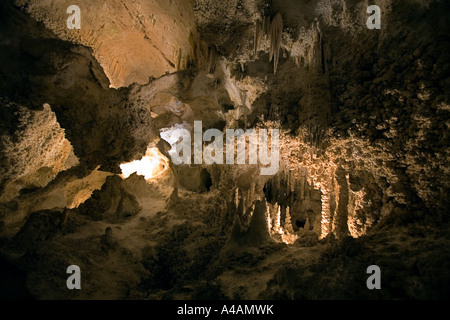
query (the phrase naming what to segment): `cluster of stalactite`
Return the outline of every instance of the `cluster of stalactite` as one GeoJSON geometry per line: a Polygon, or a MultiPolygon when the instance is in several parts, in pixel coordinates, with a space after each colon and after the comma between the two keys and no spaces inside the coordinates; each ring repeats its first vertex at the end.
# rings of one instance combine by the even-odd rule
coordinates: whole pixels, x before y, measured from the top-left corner
{"type": "Polygon", "coordinates": [[[320,239],[332,234],[337,238],[342,238],[350,235],[356,238],[364,234],[368,226],[362,226],[357,217],[357,212],[364,195],[364,191],[355,192],[351,190],[349,179],[350,173],[340,165],[318,166],[313,165],[308,167],[300,166],[295,170],[286,170],[279,173],[266,183],[263,190],[267,203],[267,219],[272,238],[288,243],[295,241],[297,232],[303,230],[314,231],[320,239]]]}
{"type": "Polygon", "coordinates": [[[264,187],[264,193],[267,201],[268,215],[268,222],[273,237],[280,238],[285,242],[292,242],[295,238],[294,232],[302,229],[315,231],[320,234],[320,220],[321,204],[320,191],[316,190],[312,184],[308,181],[308,169],[305,167],[300,167],[296,172],[288,170],[288,171],[279,173],[266,183],[264,187]]]}
{"type": "Polygon", "coordinates": [[[194,56],[197,66],[203,67],[207,70],[209,74],[214,74],[216,69],[217,64],[220,56],[218,51],[216,47],[207,43],[201,39],[195,41],[194,48],[195,48],[194,52],[194,56]]]}
{"type": "Polygon", "coordinates": [[[254,43],[254,55],[256,58],[260,43],[262,38],[269,38],[270,44],[269,61],[274,62],[274,74],[276,74],[280,55],[280,50],[282,41],[283,25],[283,21],[282,17],[279,12],[273,19],[274,20],[270,21],[270,17],[264,17],[262,24],[260,21],[256,21],[254,43]]]}

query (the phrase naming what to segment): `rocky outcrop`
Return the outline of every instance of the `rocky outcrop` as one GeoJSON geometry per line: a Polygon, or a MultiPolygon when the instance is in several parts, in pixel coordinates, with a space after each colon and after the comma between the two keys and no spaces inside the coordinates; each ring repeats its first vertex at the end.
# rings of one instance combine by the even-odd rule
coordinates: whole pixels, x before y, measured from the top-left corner
{"type": "Polygon", "coordinates": [[[92,170],[101,165],[102,169],[118,172],[118,165],[126,160],[131,160],[144,154],[149,143],[157,134],[152,130],[150,113],[127,98],[129,90],[118,90],[110,89],[108,79],[88,48],[57,39],[47,30],[7,2],[2,5],[4,14],[10,17],[4,20],[0,36],[5,42],[2,58],[5,64],[5,68],[1,75],[0,89],[3,96],[8,97],[9,101],[30,109],[41,109],[44,103],[50,104],[59,124],[65,131],[66,137],[73,146],[75,155],[92,170]],[[14,41],[7,40],[14,34],[14,41]],[[117,139],[120,135],[124,139],[117,139]]]}
{"type": "Polygon", "coordinates": [[[100,220],[112,223],[119,223],[137,214],[142,208],[136,199],[135,196],[128,192],[123,185],[123,182],[121,178],[117,176],[113,176],[107,178],[105,183],[100,190],[93,191],[92,197],[75,209],[80,214],[89,216],[94,220],[100,220]]]}
{"type": "Polygon", "coordinates": [[[134,2],[116,0],[103,3],[93,3],[89,1],[79,1],[75,4],[81,9],[81,28],[69,30],[66,26],[66,21],[70,15],[65,12],[69,5],[63,2],[56,4],[51,1],[43,0],[24,1],[18,0],[17,4],[38,21],[42,21],[48,29],[53,31],[59,38],[93,48],[93,55],[99,62],[113,88],[126,87],[133,83],[146,84],[150,78],[157,78],[165,74],[185,69],[188,65],[194,61],[194,48],[195,30],[193,12],[190,1],[132,1],[134,2]]]}
{"type": "Polygon", "coordinates": [[[41,110],[32,110],[3,99],[1,105],[1,119],[0,148],[2,152],[0,156],[1,167],[0,172],[0,202],[9,202],[19,195],[20,190],[40,188],[44,187],[55,178],[58,173],[77,164],[78,160],[73,153],[72,145],[65,137],[65,132],[60,126],[53,111],[49,105],[45,104],[41,110]]]}

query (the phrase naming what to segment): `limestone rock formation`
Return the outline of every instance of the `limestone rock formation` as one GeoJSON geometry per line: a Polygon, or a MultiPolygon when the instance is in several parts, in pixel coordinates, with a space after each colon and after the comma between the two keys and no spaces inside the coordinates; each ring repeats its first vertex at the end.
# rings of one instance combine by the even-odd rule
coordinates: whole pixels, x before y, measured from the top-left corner
{"type": "Polygon", "coordinates": [[[19,0],[16,4],[26,9],[28,13],[38,21],[42,21],[48,29],[53,31],[61,39],[92,47],[94,56],[99,61],[113,88],[125,87],[133,83],[146,84],[150,77],[158,78],[166,73],[185,69],[190,62],[194,60],[194,24],[193,11],[189,1],[135,1],[131,2],[117,1],[100,2],[82,1],[76,2],[82,14],[82,29],[73,31],[66,28],[65,22],[69,16],[66,12],[68,4],[62,2],[57,4],[48,0],[28,1],[19,0]]]}
{"type": "Polygon", "coordinates": [[[125,219],[135,215],[142,209],[135,197],[127,191],[122,185],[122,179],[117,176],[113,176],[106,179],[106,181],[101,190],[95,190],[90,199],[89,199],[77,208],[77,210],[80,214],[89,216],[95,220],[103,220],[112,223],[119,223],[125,219]]]}
{"type": "MultiPolygon", "coordinates": [[[[0,262],[16,279],[0,283],[15,283],[21,296],[42,299],[441,299],[450,297],[449,146],[450,100],[449,63],[449,1],[424,0],[375,1],[382,14],[380,30],[367,28],[367,0],[280,1],[276,0],[77,1],[81,14],[81,29],[67,29],[67,1],[9,0],[0,3],[0,262]],[[279,130],[279,144],[269,151],[280,154],[275,175],[261,175],[263,161],[252,162],[251,147],[238,164],[239,147],[211,148],[227,141],[226,132],[279,130]],[[75,263],[83,270],[83,291],[70,292],[61,281],[61,271],[75,263]],[[382,268],[384,290],[367,290],[367,266],[375,264],[382,268]],[[216,158],[235,159],[234,163],[195,163],[195,150],[200,146],[216,158]],[[171,157],[183,141],[192,152],[180,166],[171,157]],[[214,128],[214,138],[206,139],[194,129],[201,120],[202,132],[214,128]]],[[[0,287],[0,296],[14,291],[0,287]]],[[[266,143],[277,141],[273,135],[266,143]]]]}
{"type": "Polygon", "coordinates": [[[58,173],[77,164],[78,160],[74,155],[71,143],[66,139],[64,130],[60,126],[54,113],[48,104],[44,104],[41,110],[32,110],[4,100],[1,107],[3,123],[0,144],[2,151],[1,156],[0,189],[2,202],[8,202],[15,198],[22,189],[30,189],[44,187],[55,178],[58,173]]]}

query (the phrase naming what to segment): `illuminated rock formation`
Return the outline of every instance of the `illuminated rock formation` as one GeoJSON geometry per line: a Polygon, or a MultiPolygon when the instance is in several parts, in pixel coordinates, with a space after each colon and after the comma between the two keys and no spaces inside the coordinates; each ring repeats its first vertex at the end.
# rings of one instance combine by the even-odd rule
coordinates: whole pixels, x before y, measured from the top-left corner
{"type": "MultiPolygon", "coordinates": [[[[435,0],[376,1],[382,13],[381,29],[367,29],[367,2],[357,0],[267,1],[263,0],[127,1],[77,1],[81,11],[81,29],[67,29],[67,2],[39,0],[10,0],[0,3],[0,260],[26,272],[26,286],[20,290],[38,299],[428,299],[449,298],[449,146],[449,3],[435,0]],[[207,148],[220,141],[195,140],[195,123],[201,121],[203,131],[214,129],[225,138],[226,130],[279,129],[277,173],[262,176],[263,163],[251,163],[249,153],[234,163],[194,163],[195,151],[190,162],[178,165],[172,156],[180,142],[179,131],[192,136],[190,150],[208,150],[219,158],[220,149],[207,148]],[[71,264],[79,265],[86,280],[78,293],[66,289],[60,275],[71,264]],[[364,279],[368,265],[382,266],[383,290],[368,290],[364,279]]],[[[227,158],[238,157],[238,147],[227,158]]]]}

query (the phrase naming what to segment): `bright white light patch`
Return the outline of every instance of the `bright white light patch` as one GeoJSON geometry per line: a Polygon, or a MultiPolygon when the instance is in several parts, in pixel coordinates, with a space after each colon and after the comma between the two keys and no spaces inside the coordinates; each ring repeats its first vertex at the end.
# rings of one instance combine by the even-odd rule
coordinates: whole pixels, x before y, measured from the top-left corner
{"type": "Polygon", "coordinates": [[[170,156],[175,155],[177,154],[176,150],[176,146],[180,139],[183,135],[183,131],[186,130],[190,131],[191,129],[190,125],[186,123],[182,123],[184,124],[176,124],[173,126],[169,128],[165,128],[160,130],[160,137],[171,145],[172,149],[168,152],[170,156]]]}
{"type": "Polygon", "coordinates": [[[128,163],[121,164],[120,166],[122,173],[121,177],[124,179],[128,178],[131,174],[136,173],[141,176],[144,176],[145,180],[149,180],[158,176],[164,172],[167,168],[167,159],[161,154],[157,148],[149,148],[146,153],[144,157],[140,160],[133,161],[128,163]]]}

